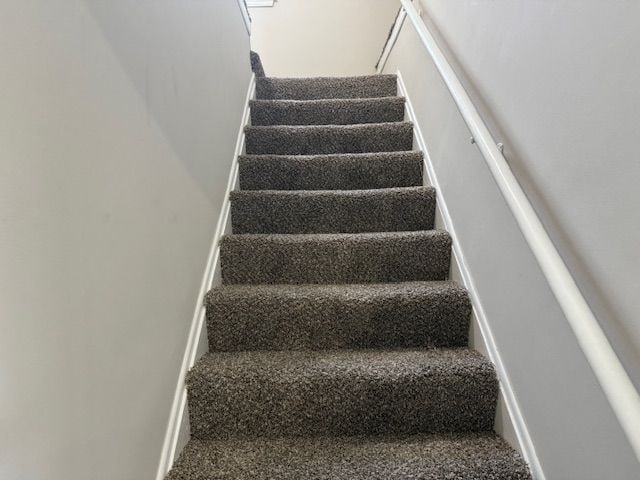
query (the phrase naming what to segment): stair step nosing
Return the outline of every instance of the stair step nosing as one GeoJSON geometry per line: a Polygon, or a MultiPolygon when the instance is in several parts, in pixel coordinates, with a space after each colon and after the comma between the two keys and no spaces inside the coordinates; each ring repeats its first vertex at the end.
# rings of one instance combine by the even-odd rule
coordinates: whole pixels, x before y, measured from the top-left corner
{"type": "Polygon", "coordinates": [[[371,75],[349,76],[328,76],[306,77],[283,77],[273,76],[261,77],[258,81],[276,81],[297,82],[308,83],[312,84],[318,81],[357,81],[373,79],[393,79],[397,78],[397,74],[369,74],[371,75]]]}
{"type": "Polygon", "coordinates": [[[303,190],[280,190],[272,189],[250,190],[235,190],[230,193],[231,201],[241,197],[265,197],[267,196],[276,198],[281,197],[344,197],[350,198],[355,197],[374,197],[381,200],[390,195],[397,194],[406,195],[408,201],[413,201],[416,196],[434,198],[436,191],[434,187],[428,186],[409,186],[407,187],[390,187],[371,189],[349,189],[303,190]]]}
{"type": "Polygon", "coordinates": [[[531,480],[529,470],[521,455],[493,431],[400,435],[374,435],[296,437],[204,440],[191,438],[166,480],[190,480],[210,478],[212,466],[228,474],[228,479],[252,478],[256,480],[274,479],[329,478],[340,480],[386,479],[390,480],[413,479],[488,479],[531,480]]]}
{"type": "Polygon", "coordinates": [[[238,156],[238,161],[263,160],[275,160],[296,162],[303,161],[309,161],[330,159],[341,160],[366,160],[370,158],[383,159],[397,159],[409,157],[413,159],[423,161],[424,155],[422,151],[408,150],[401,151],[375,152],[334,153],[308,154],[245,154],[238,156]]]}
{"type": "Polygon", "coordinates": [[[351,130],[369,130],[395,128],[398,129],[406,129],[413,128],[413,122],[403,121],[401,122],[387,122],[375,123],[353,124],[348,124],[344,125],[340,124],[314,125],[258,125],[245,127],[245,132],[247,133],[265,131],[275,131],[279,130],[286,131],[323,130],[334,130],[338,131],[351,130]]]}
{"type": "Polygon", "coordinates": [[[405,97],[399,96],[390,96],[386,97],[374,97],[352,98],[337,98],[315,99],[308,99],[304,100],[298,99],[256,99],[250,100],[250,105],[264,106],[277,105],[290,106],[299,104],[304,105],[340,104],[376,103],[405,103],[406,101],[405,97]]]}
{"type": "Polygon", "coordinates": [[[468,347],[440,347],[438,348],[407,348],[344,349],[289,351],[260,351],[212,352],[206,353],[194,366],[187,376],[187,384],[192,383],[195,378],[223,375],[225,371],[234,371],[240,375],[244,372],[251,377],[263,372],[270,383],[278,381],[268,374],[272,371],[280,375],[291,374],[292,378],[307,379],[307,370],[315,370],[320,364],[325,368],[339,368],[340,374],[349,375],[359,371],[375,377],[386,377],[396,371],[404,371],[406,375],[437,376],[444,372],[449,376],[459,375],[463,372],[484,376],[488,375],[490,379],[495,380],[495,368],[491,361],[475,350],[468,347]],[[399,362],[397,360],[411,358],[420,363],[399,362]]]}
{"type": "Polygon", "coordinates": [[[223,240],[236,238],[261,240],[268,239],[275,241],[293,241],[296,243],[302,242],[333,241],[341,241],[346,240],[363,241],[370,240],[374,241],[385,240],[392,241],[397,239],[421,237],[450,238],[449,234],[446,230],[438,229],[432,229],[428,230],[406,231],[365,232],[355,233],[322,233],[300,234],[282,234],[256,233],[230,234],[223,236],[223,240]]]}

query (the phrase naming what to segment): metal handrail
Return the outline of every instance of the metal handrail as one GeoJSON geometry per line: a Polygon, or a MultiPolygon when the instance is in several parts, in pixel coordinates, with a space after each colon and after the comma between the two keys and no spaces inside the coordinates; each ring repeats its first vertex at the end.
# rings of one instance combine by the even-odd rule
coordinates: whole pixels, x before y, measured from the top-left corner
{"type": "MultiPolygon", "coordinates": [[[[640,462],[640,396],[624,367],[614,350],[535,211],[506,161],[501,150],[474,105],[471,99],[411,0],[400,0],[402,8],[416,30],[455,102],[505,199],[572,329],[611,406],[637,457],[640,462]]],[[[393,46],[386,45],[384,60],[393,46]]]]}

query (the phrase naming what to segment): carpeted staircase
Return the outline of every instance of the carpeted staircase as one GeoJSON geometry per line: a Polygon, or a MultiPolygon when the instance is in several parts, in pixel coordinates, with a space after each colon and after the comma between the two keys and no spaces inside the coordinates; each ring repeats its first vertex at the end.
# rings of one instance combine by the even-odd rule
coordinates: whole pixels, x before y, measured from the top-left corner
{"type": "Polygon", "coordinates": [[[465,289],[448,279],[452,241],[446,231],[434,230],[435,189],[423,186],[422,154],[413,150],[412,125],[404,121],[404,99],[397,97],[396,76],[380,75],[354,78],[281,79],[257,78],[257,100],[251,101],[251,126],[246,129],[246,154],[239,159],[240,189],[231,195],[233,234],[222,239],[221,250],[223,285],[211,291],[206,299],[210,353],[199,360],[187,378],[191,439],[167,478],[171,480],[323,480],[408,479],[441,480],[530,480],[524,460],[492,431],[499,385],[491,362],[467,346],[471,305],[465,289]]]}

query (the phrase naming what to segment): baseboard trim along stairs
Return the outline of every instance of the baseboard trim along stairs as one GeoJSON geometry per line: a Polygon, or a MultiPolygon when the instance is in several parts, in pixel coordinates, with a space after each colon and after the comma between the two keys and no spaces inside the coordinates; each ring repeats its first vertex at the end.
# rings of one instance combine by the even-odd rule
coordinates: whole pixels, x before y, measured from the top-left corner
{"type": "Polygon", "coordinates": [[[474,293],[449,279],[453,240],[450,231],[434,229],[440,200],[436,182],[424,187],[423,152],[414,150],[415,123],[405,120],[406,90],[395,74],[362,77],[305,79],[256,78],[256,99],[249,101],[251,123],[240,135],[223,213],[220,219],[199,304],[184,361],[158,475],[169,480],[331,479],[527,480],[532,478],[524,458],[493,431],[501,379],[493,363],[468,345],[474,293]],[[180,426],[187,403],[192,436],[175,462],[180,426]],[[196,359],[205,320],[210,351],[196,359]]]}

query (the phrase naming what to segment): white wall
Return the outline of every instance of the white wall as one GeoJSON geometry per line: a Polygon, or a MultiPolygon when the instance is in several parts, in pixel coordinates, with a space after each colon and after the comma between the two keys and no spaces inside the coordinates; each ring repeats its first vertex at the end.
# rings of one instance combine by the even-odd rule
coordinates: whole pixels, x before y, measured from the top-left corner
{"type": "Polygon", "coordinates": [[[141,2],[130,0],[1,0],[0,5],[0,151],[0,478],[10,480],[149,479],[155,474],[186,337],[226,183],[250,75],[248,57],[249,41],[236,0],[210,2],[161,0],[141,2]]]}
{"type": "Polygon", "coordinates": [[[375,65],[382,50],[385,40],[399,7],[398,0],[277,0],[273,7],[251,8],[252,25],[251,48],[260,54],[267,75],[285,77],[365,75],[375,73],[375,65]]]}
{"type": "MultiPolygon", "coordinates": [[[[571,269],[580,286],[636,382],[640,375],[640,296],[640,260],[636,252],[640,233],[639,203],[640,147],[636,140],[640,122],[640,65],[633,57],[640,46],[639,3],[583,1],[431,0],[423,2],[426,19],[431,20],[471,95],[499,141],[506,143],[506,156],[571,269]]],[[[476,147],[470,144],[468,131],[412,27],[407,20],[384,71],[401,71],[413,100],[455,227],[540,460],[549,480],[640,479],[640,468],[609,406],[476,147]]]]}

